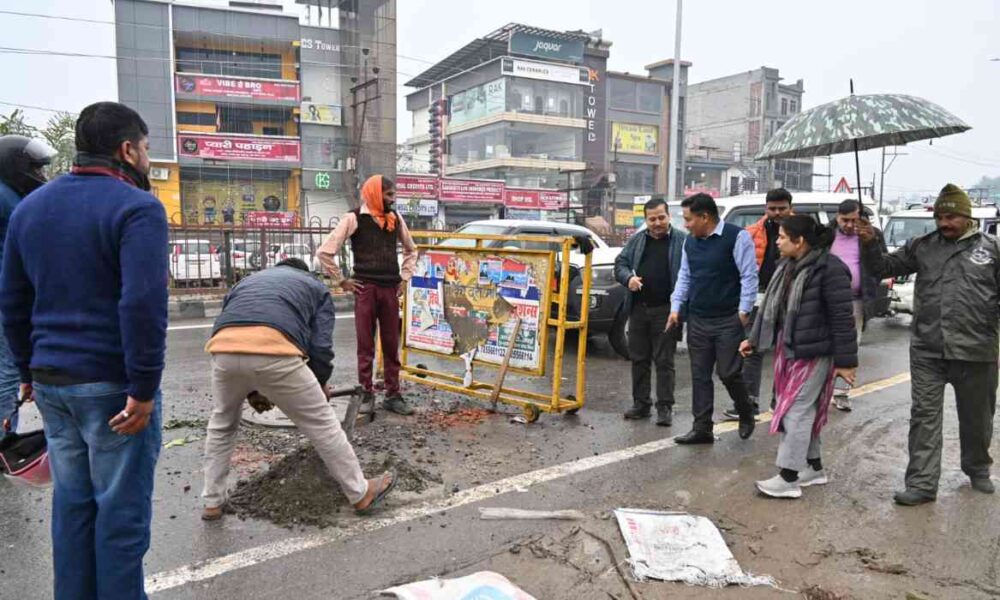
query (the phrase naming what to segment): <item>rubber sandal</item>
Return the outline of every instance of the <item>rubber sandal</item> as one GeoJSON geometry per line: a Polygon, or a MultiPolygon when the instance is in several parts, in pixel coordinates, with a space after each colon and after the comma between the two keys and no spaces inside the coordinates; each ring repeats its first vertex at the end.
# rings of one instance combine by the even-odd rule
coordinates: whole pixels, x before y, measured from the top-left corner
{"type": "Polygon", "coordinates": [[[375,511],[381,504],[394,487],[396,483],[397,477],[395,470],[390,470],[382,474],[380,481],[384,481],[387,474],[391,477],[390,481],[382,491],[376,494],[370,503],[364,508],[355,508],[356,514],[364,516],[368,515],[375,511]]]}

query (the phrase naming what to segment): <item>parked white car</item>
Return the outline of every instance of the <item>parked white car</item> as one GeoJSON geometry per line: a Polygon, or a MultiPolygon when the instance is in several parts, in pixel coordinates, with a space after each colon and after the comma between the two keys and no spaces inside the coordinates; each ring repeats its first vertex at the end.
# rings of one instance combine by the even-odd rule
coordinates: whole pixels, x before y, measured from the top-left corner
{"type": "Polygon", "coordinates": [[[295,243],[289,244],[274,244],[269,247],[269,251],[268,266],[272,266],[283,260],[290,258],[298,258],[307,264],[311,272],[320,273],[322,269],[321,264],[315,256],[315,251],[305,244],[295,243]]]}
{"type": "Polygon", "coordinates": [[[170,255],[170,275],[173,283],[188,285],[203,283],[212,285],[222,279],[222,271],[221,258],[216,248],[210,240],[198,239],[183,239],[169,241],[170,255]]]}

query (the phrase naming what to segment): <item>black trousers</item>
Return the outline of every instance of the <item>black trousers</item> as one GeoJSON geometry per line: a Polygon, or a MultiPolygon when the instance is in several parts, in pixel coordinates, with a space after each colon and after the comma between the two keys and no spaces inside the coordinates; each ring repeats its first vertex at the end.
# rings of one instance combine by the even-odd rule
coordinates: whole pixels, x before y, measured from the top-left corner
{"type": "Polygon", "coordinates": [[[630,315],[628,340],[629,352],[632,362],[632,397],[635,406],[648,408],[651,403],[651,373],[653,364],[656,370],[656,409],[672,408],[674,404],[675,376],[675,354],[677,342],[673,332],[663,332],[671,310],[669,304],[652,307],[636,302],[630,315]]]}
{"type": "Polygon", "coordinates": [[[692,375],[692,386],[693,430],[711,432],[713,428],[714,392],[712,373],[714,369],[733,401],[738,413],[742,416],[752,412],[747,389],[742,377],[742,360],[739,354],[739,346],[745,337],[745,330],[736,312],[730,316],[711,318],[691,316],[688,322],[688,346],[692,375]]]}
{"type": "Polygon", "coordinates": [[[954,389],[958,415],[961,469],[969,477],[989,477],[992,461],[989,451],[991,445],[998,384],[998,367],[996,362],[976,362],[949,360],[913,355],[911,351],[910,361],[912,401],[909,434],[909,461],[906,473],[906,487],[932,494],[936,494],[941,471],[944,397],[945,386],[950,383],[954,389]]]}

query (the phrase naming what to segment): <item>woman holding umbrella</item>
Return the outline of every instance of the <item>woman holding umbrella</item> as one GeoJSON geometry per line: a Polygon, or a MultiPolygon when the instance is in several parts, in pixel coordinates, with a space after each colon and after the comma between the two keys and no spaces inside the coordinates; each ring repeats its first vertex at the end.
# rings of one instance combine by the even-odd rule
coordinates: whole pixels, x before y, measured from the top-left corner
{"type": "Polygon", "coordinates": [[[858,361],[858,351],[852,304],[853,297],[850,272],[841,260],[830,253],[825,229],[808,215],[789,216],[782,222],[777,243],[782,259],[767,289],[749,337],[741,346],[743,356],[774,349],[776,404],[770,434],[782,433],[776,464],[780,471],[776,476],[756,483],[757,489],[766,496],[778,498],[800,498],[803,487],[828,483],[821,461],[820,431],[826,423],[836,375],[853,385],[858,361]]]}

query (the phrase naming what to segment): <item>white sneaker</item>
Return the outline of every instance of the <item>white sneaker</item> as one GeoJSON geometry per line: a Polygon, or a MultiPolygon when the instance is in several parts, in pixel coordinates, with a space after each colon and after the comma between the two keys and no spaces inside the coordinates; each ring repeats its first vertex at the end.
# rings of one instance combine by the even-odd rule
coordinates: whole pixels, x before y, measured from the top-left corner
{"type": "Polygon", "coordinates": [[[824,470],[815,471],[812,467],[808,467],[804,470],[799,472],[799,478],[797,482],[800,487],[806,487],[814,485],[824,485],[829,482],[824,470]]]}
{"type": "Polygon", "coordinates": [[[769,479],[756,482],[756,487],[762,494],[776,498],[800,498],[802,495],[801,487],[798,481],[794,482],[786,482],[779,474],[769,479]]]}

